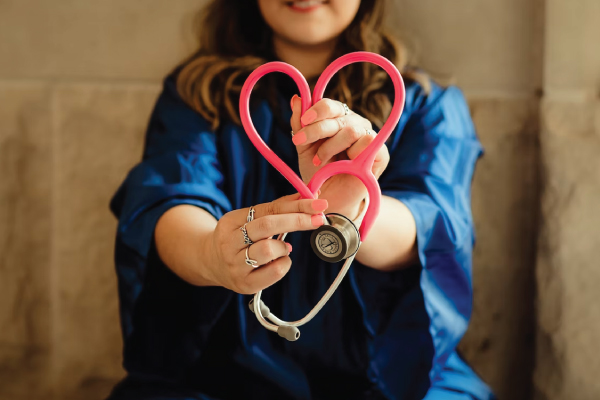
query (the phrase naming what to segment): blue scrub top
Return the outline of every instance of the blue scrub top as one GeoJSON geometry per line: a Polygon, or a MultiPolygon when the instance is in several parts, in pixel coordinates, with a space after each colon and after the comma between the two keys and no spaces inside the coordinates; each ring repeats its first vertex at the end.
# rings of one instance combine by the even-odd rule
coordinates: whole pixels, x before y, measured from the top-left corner
{"type": "MultiPolygon", "coordinates": [[[[158,258],[152,235],[157,221],[166,210],[182,203],[203,208],[218,219],[228,211],[267,202],[296,191],[254,148],[242,128],[227,120],[216,132],[202,116],[186,105],[177,93],[174,74],[167,77],[150,120],[142,161],[131,170],[112,200],[110,207],[119,220],[115,255],[118,278],[125,367],[129,375],[114,389],[110,399],[418,399],[493,399],[491,391],[454,351],[467,327],[472,309],[472,252],[474,233],[470,204],[470,188],[475,165],[482,152],[465,100],[459,89],[434,85],[428,96],[419,84],[408,81],[405,111],[387,144],[391,161],[379,180],[383,195],[395,197],[409,208],[416,220],[419,264],[399,271],[380,272],[355,262],[337,292],[318,315],[302,329],[301,339],[291,343],[262,327],[247,307],[251,296],[241,295],[220,287],[196,287],[180,279],[158,258]]],[[[324,294],[342,265],[322,262],[309,247],[310,232],[288,234],[287,240],[293,245],[292,266],[285,278],[262,293],[264,301],[276,315],[285,320],[295,320],[305,315],[324,294]]],[[[251,113],[255,125],[265,141],[285,162],[298,172],[297,154],[288,130],[275,123],[274,112],[290,121],[289,100],[297,90],[285,75],[277,86],[278,111],[255,91],[251,113]]]]}

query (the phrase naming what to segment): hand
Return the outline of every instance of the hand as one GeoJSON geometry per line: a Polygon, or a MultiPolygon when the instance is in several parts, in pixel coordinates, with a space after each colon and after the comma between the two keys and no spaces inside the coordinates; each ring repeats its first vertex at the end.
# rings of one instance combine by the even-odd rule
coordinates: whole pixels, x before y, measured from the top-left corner
{"type": "MultiPolygon", "coordinates": [[[[375,138],[375,135],[367,133],[373,128],[371,122],[357,114],[351,111],[346,116],[342,103],[329,99],[322,99],[311,107],[301,116],[301,100],[296,94],[291,101],[292,112],[291,124],[294,134],[293,140],[298,152],[300,173],[304,182],[308,183],[319,169],[332,162],[344,159],[354,159],[360,155],[375,138]],[[306,126],[301,126],[301,117],[306,126]]],[[[336,175],[325,182],[322,188],[320,197],[328,199],[330,212],[338,212],[354,219],[360,209],[362,201],[367,195],[367,190],[358,178],[348,175],[336,175]]],[[[376,155],[372,171],[377,179],[382,174],[389,162],[389,153],[386,146],[382,146],[376,155]]]]}
{"type": "Polygon", "coordinates": [[[246,249],[248,245],[244,244],[243,232],[239,228],[245,224],[249,208],[235,210],[226,214],[219,220],[210,240],[205,241],[206,247],[203,252],[210,255],[211,261],[205,273],[205,278],[214,285],[222,286],[240,294],[253,294],[270,286],[280,280],[291,268],[291,260],[288,255],[293,250],[288,243],[271,238],[279,233],[312,230],[323,224],[323,219],[319,214],[327,208],[328,204],[326,200],[299,199],[299,193],[255,206],[254,220],[246,225],[248,237],[254,242],[248,249],[249,258],[258,262],[254,267],[246,264],[246,249]]]}

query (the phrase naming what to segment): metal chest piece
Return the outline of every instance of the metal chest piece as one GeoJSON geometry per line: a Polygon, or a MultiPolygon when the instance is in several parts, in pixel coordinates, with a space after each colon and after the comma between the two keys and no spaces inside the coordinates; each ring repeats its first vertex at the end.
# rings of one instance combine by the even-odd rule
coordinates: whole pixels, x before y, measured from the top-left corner
{"type": "Polygon", "coordinates": [[[360,235],[358,230],[352,221],[340,214],[334,213],[324,215],[330,225],[325,224],[314,231],[311,236],[311,246],[313,250],[319,258],[327,262],[334,263],[347,258],[355,254],[358,250],[360,243],[360,235]]]}

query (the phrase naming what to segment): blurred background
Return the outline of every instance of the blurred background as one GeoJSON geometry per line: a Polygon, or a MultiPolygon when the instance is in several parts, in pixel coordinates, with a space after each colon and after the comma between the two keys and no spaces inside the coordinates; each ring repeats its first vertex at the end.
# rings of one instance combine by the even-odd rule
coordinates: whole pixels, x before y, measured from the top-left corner
{"type": "MultiPolygon", "coordinates": [[[[501,400],[600,400],[600,256],[600,141],[600,0],[394,0],[389,19],[416,52],[420,64],[442,83],[457,83],[467,95],[478,133],[487,153],[477,166],[472,195],[477,234],[474,268],[475,302],[473,320],[460,348],[477,372],[494,388],[501,400]]],[[[121,367],[121,344],[113,250],[116,221],[108,210],[108,201],[127,172],[141,156],[144,131],[163,77],[196,46],[192,31],[193,16],[204,2],[200,0],[107,0],[96,2],[73,0],[0,0],[0,400],[41,399],[103,399],[124,373],[121,367]]]]}

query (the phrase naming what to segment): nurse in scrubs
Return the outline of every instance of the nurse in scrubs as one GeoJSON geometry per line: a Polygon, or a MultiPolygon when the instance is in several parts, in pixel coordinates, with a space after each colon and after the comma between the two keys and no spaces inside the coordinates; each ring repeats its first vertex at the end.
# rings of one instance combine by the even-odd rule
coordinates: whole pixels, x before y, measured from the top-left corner
{"type": "MultiPolygon", "coordinates": [[[[200,49],[167,76],[150,120],[142,159],[129,173],[112,200],[110,207],[119,220],[115,257],[118,276],[126,378],[115,387],[109,399],[403,399],[494,399],[490,390],[455,351],[467,327],[472,309],[472,253],[474,234],[470,203],[470,188],[475,165],[482,152],[465,100],[457,87],[442,88],[408,65],[404,48],[382,25],[386,11],[383,0],[213,0],[204,8],[198,32],[200,49]],[[273,60],[285,61],[299,69],[313,87],[320,73],[335,58],[353,51],[373,51],[391,60],[403,74],[407,91],[405,112],[372,166],[383,193],[380,213],[345,280],[321,312],[302,329],[302,338],[292,343],[263,328],[248,308],[251,293],[268,288],[262,295],[274,314],[287,321],[305,316],[327,289],[342,266],[321,261],[309,247],[310,233],[323,223],[318,213],[341,213],[358,223],[366,202],[366,189],[354,176],[334,176],[322,188],[318,199],[300,199],[294,188],[254,149],[239,122],[238,103],[242,82],[256,67],[273,60]],[[270,237],[289,231],[285,243],[270,237]],[[245,224],[251,207],[255,209],[252,222],[245,224]]],[[[251,116],[263,140],[306,182],[327,163],[357,157],[374,138],[390,112],[394,89],[385,71],[374,65],[363,63],[345,67],[329,82],[324,98],[301,115],[301,101],[292,79],[276,72],[262,78],[251,95],[251,116]]]]}

